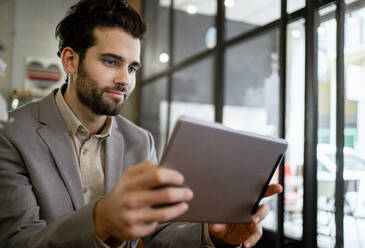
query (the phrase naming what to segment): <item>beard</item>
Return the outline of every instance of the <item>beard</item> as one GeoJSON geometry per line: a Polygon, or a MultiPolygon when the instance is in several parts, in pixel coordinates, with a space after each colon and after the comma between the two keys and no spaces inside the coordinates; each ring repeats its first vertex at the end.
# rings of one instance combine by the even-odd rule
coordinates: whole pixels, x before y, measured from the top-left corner
{"type": "Polygon", "coordinates": [[[91,79],[87,72],[84,69],[82,64],[81,64],[78,71],[78,77],[76,80],[76,89],[77,95],[79,99],[82,104],[90,109],[94,114],[99,115],[103,115],[114,116],[120,113],[125,101],[128,97],[126,95],[120,100],[114,98],[108,99],[103,98],[103,93],[109,90],[122,92],[127,94],[128,90],[128,87],[122,84],[118,84],[114,87],[99,88],[98,84],[95,80],[91,79]]]}

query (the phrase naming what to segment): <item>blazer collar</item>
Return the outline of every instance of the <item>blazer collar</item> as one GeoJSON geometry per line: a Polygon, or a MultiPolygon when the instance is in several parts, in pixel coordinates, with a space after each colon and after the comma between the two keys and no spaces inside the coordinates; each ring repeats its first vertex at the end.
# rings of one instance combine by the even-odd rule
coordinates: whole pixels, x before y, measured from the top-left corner
{"type": "Polygon", "coordinates": [[[114,186],[118,182],[123,171],[124,151],[124,138],[121,131],[119,129],[117,117],[112,117],[115,118],[112,123],[110,136],[106,139],[105,156],[105,194],[111,191],[114,186]]]}
{"type": "Polygon", "coordinates": [[[54,159],[63,181],[71,197],[75,209],[81,208],[84,204],[84,199],[82,193],[82,186],[79,169],[77,161],[71,140],[67,132],[64,121],[61,116],[55,102],[55,94],[58,90],[54,90],[52,93],[39,102],[39,115],[38,119],[41,124],[43,124],[37,131],[40,136],[47,145],[54,159]]]}

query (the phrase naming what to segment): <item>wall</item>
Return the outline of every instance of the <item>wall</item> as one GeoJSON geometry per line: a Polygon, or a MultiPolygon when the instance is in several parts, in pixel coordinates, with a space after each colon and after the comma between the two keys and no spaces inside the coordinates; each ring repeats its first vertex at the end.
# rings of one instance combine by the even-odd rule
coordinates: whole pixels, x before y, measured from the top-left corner
{"type": "Polygon", "coordinates": [[[13,33],[13,24],[14,0],[0,0],[0,40],[5,49],[0,53],[0,57],[7,65],[5,77],[0,77],[0,92],[3,96],[7,98],[11,91],[11,75],[12,67],[13,33]]]}
{"type": "Polygon", "coordinates": [[[46,0],[16,0],[15,3],[14,35],[12,85],[13,88],[18,87],[23,87],[25,79],[25,59],[29,56],[46,57],[56,59],[58,58],[56,54],[57,50],[57,42],[54,35],[56,25],[62,18],[69,7],[78,1],[74,0],[46,0]]]}

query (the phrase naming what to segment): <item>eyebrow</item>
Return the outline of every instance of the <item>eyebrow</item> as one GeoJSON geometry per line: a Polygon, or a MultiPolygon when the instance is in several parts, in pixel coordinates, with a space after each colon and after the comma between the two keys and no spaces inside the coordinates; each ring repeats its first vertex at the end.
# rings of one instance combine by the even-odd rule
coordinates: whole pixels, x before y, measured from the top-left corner
{"type": "MultiPolygon", "coordinates": [[[[118,55],[111,53],[104,53],[100,55],[102,56],[100,57],[111,57],[122,62],[126,60],[122,57],[118,55]]],[[[133,61],[130,65],[134,66],[134,67],[138,68],[142,67],[142,64],[141,63],[137,61],[133,61]]]]}

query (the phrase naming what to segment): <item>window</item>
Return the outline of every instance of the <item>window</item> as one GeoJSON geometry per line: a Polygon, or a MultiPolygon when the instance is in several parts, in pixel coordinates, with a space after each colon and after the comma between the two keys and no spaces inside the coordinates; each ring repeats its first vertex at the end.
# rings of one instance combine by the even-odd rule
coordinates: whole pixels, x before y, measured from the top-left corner
{"type": "Polygon", "coordinates": [[[286,154],[285,169],[284,215],[284,234],[289,237],[299,240],[302,238],[303,212],[303,178],[304,132],[304,115],[305,93],[305,78],[304,74],[305,68],[305,39],[304,20],[300,19],[292,23],[287,26],[287,69],[286,82],[287,86],[286,97],[286,139],[288,142],[288,149],[286,154]]]}
{"type": "Polygon", "coordinates": [[[170,58],[168,42],[169,40],[169,30],[167,25],[169,21],[170,15],[170,0],[163,1],[163,4],[159,4],[157,0],[144,1],[144,8],[150,10],[145,12],[144,17],[147,24],[147,29],[146,38],[147,42],[142,42],[143,56],[144,64],[143,73],[143,77],[146,78],[154,74],[162,71],[168,68],[169,63],[168,62],[170,58]],[[158,28],[164,26],[166,28],[158,28]]]}
{"type": "Polygon", "coordinates": [[[234,37],[245,32],[250,31],[267,24],[280,18],[280,0],[261,1],[239,0],[225,0],[226,16],[226,38],[229,39],[234,37]]]}
{"type": "Polygon", "coordinates": [[[215,46],[215,20],[217,5],[215,0],[191,0],[187,1],[183,0],[174,0],[174,13],[175,17],[174,22],[174,62],[178,63],[198,53],[215,46]]]}
{"type": "Polygon", "coordinates": [[[150,131],[154,138],[157,151],[158,154],[161,155],[166,141],[167,135],[167,119],[168,111],[166,106],[167,104],[167,78],[165,77],[152,82],[151,82],[143,87],[141,91],[140,121],[142,127],[150,131]]]}
{"type": "Polygon", "coordinates": [[[361,247],[365,246],[365,238],[361,233],[362,227],[365,223],[363,216],[365,216],[365,142],[365,80],[365,62],[365,5],[357,3],[359,1],[347,1],[348,3],[346,7],[347,11],[345,18],[345,83],[344,102],[345,112],[344,121],[345,125],[344,129],[345,145],[343,152],[344,154],[344,172],[343,176],[345,183],[344,235],[344,241],[345,247],[361,247]]]}
{"type": "MultiPolygon", "coordinates": [[[[344,49],[345,60],[344,73],[337,69],[337,35],[345,35],[337,26],[336,10],[342,12],[342,8],[337,8],[339,1],[319,1],[287,0],[287,19],[285,25],[281,26],[281,0],[260,1],[234,0],[151,0],[156,6],[150,8],[150,0],[145,6],[145,16],[156,16],[151,12],[165,8],[165,12],[174,15],[165,18],[151,34],[168,33],[173,35],[165,45],[167,35],[163,34],[159,46],[172,47],[172,63],[150,70],[155,65],[144,62],[144,72],[142,80],[141,124],[152,131],[154,137],[162,137],[158,142],[161,151],[167,136],[167,127],[172,128],[177,117],[183,114],[198,117],[207,120],[216,120],[230,127],[276,137],[283,135],[289,144],[284,165],[284,177],[285,191],[282,197],[274,197],[269,200],[272,210],[264,222],[265,234],[273,232],[278,245],[284,236],[284,245],[314,247],[365,247],[365,239],[358,234],[365,222],[365,97],[364,93],[365,63],[365,5],[363,0],[346,0],[345,40],[344,49]],[[343,139],[344,172],[342,177],[344,184],[344,195],[340,196],[336,188],[336,172],[341,161],[336,161],[336,151],[343,139]],[[154,94],[152,88],[164,89],[164,94],[151,101],[159,106],[153,108],[144,94],[154,94]],[[279,37],[286,26],[286,66],[281,57],[283,41],[279,37]],[[344,126],[336,117],[337,111],[344,107],[344,126]],[[335,203],[343,198],[344,202],[343,218],[335,203]],[[345,79],[345,92],[337,91],[341,77],[345,79]],[[306,199],[306,192],[317,192],[317,197],[306,199]],[[285,80],[280,77],[280,68],[285,68],[285,80]],[[345,94],[343,103],[336,101],[341,94],[345,94]],[[225,34],[223,41],[217,39],[217,34],[225,34]],[[344,229],[344,241],[337,235],[344,229]],[[318,12],[319,26],[314,26],[318,12]],[[216,13],[226,13],[222,18],[216,13]],[[285,111],[280,111],[284,105],[285,111]]],[[[147,50],[160,48],[146,45],[147,50]]],[[[273,181],[279,179],[277,173],[273,181]]]]}
{"type": "Polygon", "coordinates": [[[213,101],[213,81],[212,77],[213,61],[213,57],[208,57],[198,63],[189,66],[173,74],[171,111],[170,126],[170,134],[178,118],[182,116],[187,116],[203,120],[214,121],[215,112],[213,101]]]}

